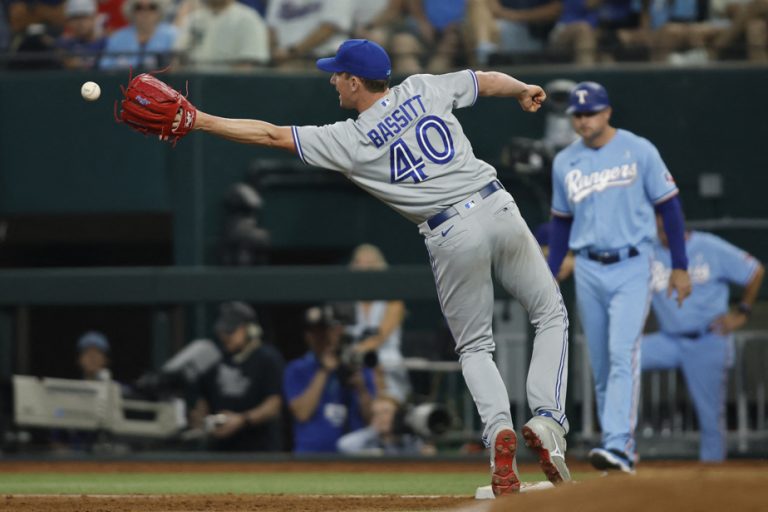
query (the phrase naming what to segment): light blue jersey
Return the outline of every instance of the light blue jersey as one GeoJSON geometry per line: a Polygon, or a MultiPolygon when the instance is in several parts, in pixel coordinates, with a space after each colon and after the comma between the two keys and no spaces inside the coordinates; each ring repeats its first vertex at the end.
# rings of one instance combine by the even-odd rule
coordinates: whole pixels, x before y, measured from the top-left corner
{"type": "Polygon", "coordinates": [[[552,215],[573,218],[568,246],[576,252],[575,275],[577,303],[588,345],[595,386],[597,410],[602,432],[601,449],[620,454],[630,465],[634,459],[640,368],[640,341],[651,298],[650,285],[652,243],[656,236],[655,205],[674,197],[678,190],[657,149],[648,140],[618,128],[613,136],[602,148],[588,148],[580,138],[557,154],[553,163],[552,215]]]}
{"type": "Polygon", "coordinates": [[[689,273],[693,288],[690,296],[679,308],[676,297],[666,297],[671,267],[671,259],[669,249],[657,243],[655,249],[655,260],[652,271],[653,310],[662,331],[669,334],[702,332],[706,331],[711,322],[728,311],[729,283],[744,286],[749,283],[758,267],[758,261],[746,252],[712,234],[694,231],[689,234],[686,243],[686,249],[689,259],[689,273]]]}
{"type": "Polygon", "coordinates": [[[662,370],[681,369],[696,410],[700,433],[700,460],[715,462],[725,460],[727,449],[726,425],[724,413],[727,391],[728,369],[732,361],[732,337],[709,329],[714,319],[728,312],[729,282],[745,287],[752,279],[760,263],[747,253],[714,235],[700,232],[690,232],[686,242],[686,251],[689,257],[689,272],[692,284],[692,293],[679,308],[675,298],[667,298],[666,293],[671,265],[670,250],[657,242],[655,249],[655,259],[652,272],[653,309],[661,331],[646,335],[642,341],[642,370],[662,370]]]}
{"type": "Polygon", "coordinates": [[[596,250],[618,249],[653,241],[656,235],[654,206],[678,194],[677,186],[654,145],[645,139],[625,130],[618,129],[614,137],[603,147],[596,149],[588,148],[580,138],[558,154],[553,162],[553,188],[552,211],[554,215],[573,218],[569,246],[574,250],[589,248],[596,250]]]}

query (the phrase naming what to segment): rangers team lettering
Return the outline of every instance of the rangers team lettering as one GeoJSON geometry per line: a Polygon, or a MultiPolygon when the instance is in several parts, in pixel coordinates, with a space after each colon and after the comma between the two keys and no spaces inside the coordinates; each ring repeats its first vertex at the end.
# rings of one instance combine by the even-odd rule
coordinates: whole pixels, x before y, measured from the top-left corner
{"type": "Polygon", "coordinates": [[[410,124],[426,112],[425,106],[422,102],[420,93],[402,102],[390,115],[385,117],[377,124],[375,129],[369,131],[367,135],[377,148],[381,147],[390,139],[395,137],[399,134],[410,124]]]}
{"type": "MultiPolygon", "coordinates": [[[[652,268],[652,290],[657,293],[667,290],[671,273],[671,269],[666,266],[663,262],[658,261],[654,261],[652,268]]],[[[694,262],[689,265],[688,270],[692,284],[703,284],[709,281],[711,276],[711,271],[709,263],[702,261],[696,263],[694,262]]]]}
{"type": "Polygon", "coordinates": [[[565,183],[569,199],[575,203],[578,203],[593,193],[602,191],[610,187],[627,186],[633,183],[638,173],[636,161],[631,163],[609,168],[586,175],[579,169],[573,169],[566,174],[565,179],[565,183]]]}

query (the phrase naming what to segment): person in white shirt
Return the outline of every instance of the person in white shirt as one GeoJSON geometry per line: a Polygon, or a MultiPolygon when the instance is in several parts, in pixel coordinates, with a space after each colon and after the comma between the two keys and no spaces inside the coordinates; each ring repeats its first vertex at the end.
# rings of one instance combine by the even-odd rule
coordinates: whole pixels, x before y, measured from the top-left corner
{"type": "MultiPolygon", "coordinates": [[[[410,390],[410,382],[401,351],[402,324],[405,317],[405,305],[401,300],[381,301],[359,301],[355,303],[356,323],[349,327],[349,332],[357,341],[353,348],[360,353],[376,351],[379,365],[383,373],[384,391],[400,402],[404,402],[410,390]]],[[[370,244],[362,244],[354,250],[349,268],[358,271],[378,271],[387,269],[387,263],[379,248],[370,244]]]]}
{"type": "Polygon", "coordinates": [[[181,25],[180,33],[175,46],[176,51],[181,53],[181,63],[193,69],[201,71],[232,70],[247,70],[259,65],[264,65],[269,61],[270,55],[268,30],[265,22],[257,11],[234,0],[204,0],[201,6],[186,15],[181,25]]]}
{"type": "Polygon", "coordinates": [[[333,55],[341,43],[345,40],[352,29],[354,7],[352,0],[270,0],[267,9],[266,20],[270,30],[272,54],[272,61],[277,67],[291,69],[314,69],[314,58],[333,55]]]}

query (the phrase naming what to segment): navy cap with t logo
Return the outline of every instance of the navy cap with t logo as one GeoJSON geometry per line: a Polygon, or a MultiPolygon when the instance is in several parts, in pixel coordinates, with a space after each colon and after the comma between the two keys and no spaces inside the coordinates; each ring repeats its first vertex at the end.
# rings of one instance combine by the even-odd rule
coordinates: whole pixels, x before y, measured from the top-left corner
{"type": "Polygon", "coordinates": [[[318,59],[316,64],[319,69],[328,72],[337,73],[346,72],[359,77],[374,80],[387,80],[391,74],[391,61],[385,49],[376,43],[363,39],[350,39],[341,44],[335,56],[331,57],[318,59]]]}
{"type": "Polygon", "coordinates": [[[610,107],[610,101],[606,89],[598,83],[589,81],[577,84],[575,88],[571,91],[569,99],[569,106],[566,112],[569,114],[580,113],[591,113],[598,112],[610,107]]]}

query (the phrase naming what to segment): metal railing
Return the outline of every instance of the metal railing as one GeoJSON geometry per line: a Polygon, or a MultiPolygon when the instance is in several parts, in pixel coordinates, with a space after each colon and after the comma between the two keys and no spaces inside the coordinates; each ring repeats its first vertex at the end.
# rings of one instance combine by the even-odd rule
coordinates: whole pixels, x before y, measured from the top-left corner
{"type": "MultiPolygon", "coordinates": [[[[728,443],[731,454],[754,454],[754,448],[763,449],[768,440],[768,419],[766,408],[766,383],[768,379],[768,331],[764,330],[737,331],[734,335],[734,358],[732,367],[728,371],[729,384],[726,399],[726,423],[728,431],[728,443]]],[[[695,410],[689,393],[678,370],[645,371],[642,377],[641,395],[637,435],[644,445],[663,444],[668,446],[683,441],[690,442],[691,447],[696,446],[698,441],[698,428],[695,418],[695,410]]],[[[595,414],[593,381],[586,352],[586,343],[583,334],[575,335],[571,348],[573,352],[572,369],[579,374],[573,382],[578,389],[574,390],[581,405],[580,411],[581,428],[574,434],[585,443],[596,443],[600,440],[595,414]]]]}

